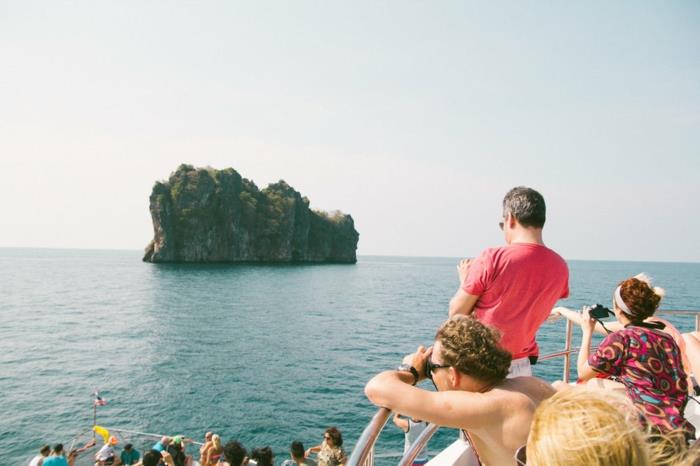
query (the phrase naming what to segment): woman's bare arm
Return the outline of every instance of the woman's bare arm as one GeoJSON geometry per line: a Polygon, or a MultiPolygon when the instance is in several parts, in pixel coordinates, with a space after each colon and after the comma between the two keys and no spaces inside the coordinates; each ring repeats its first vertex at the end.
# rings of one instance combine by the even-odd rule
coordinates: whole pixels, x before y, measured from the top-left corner
{"type": "MultiPolygon", "coordinates": [[[[563,307],[555,307],[551,313],[552,315],[557,314],[579,325],[581,324],[581,312],[563,307]]],[[[617,321],[613,321],[611,322],[606,322],[606,326],[611,333],[622,329],[623,328],[622,324],[617,321]]],[[[607,333],[603,327],[599,322],[595,323],[594,331],[602,335],[607,335],[607,333]]]]}

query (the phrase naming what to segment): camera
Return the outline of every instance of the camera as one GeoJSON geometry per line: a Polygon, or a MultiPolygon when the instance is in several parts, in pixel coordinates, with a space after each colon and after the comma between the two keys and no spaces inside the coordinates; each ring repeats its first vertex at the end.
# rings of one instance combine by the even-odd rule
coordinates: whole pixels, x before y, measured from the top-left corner
{"type": "Polygon", "coordinates": [[[610,309],[600,304],[597,304],[589,310],[589,314],[591,318],[601,320],[599,319],[603,319],[616,315],[610,309]]]}

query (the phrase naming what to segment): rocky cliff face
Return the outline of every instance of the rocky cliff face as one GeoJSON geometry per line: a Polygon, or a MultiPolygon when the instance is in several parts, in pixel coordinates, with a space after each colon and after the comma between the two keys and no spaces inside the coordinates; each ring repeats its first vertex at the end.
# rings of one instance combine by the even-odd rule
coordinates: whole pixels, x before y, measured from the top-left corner
{"type": "Polygon", "coordinates": [[[282,180],[262,190],[231,168],[219,170],[181,165],[166,182],[155,182],[150,198],[150,208],[154,229],[154,238],[146,248],[143,260],[153,262],[332,262],[355,263],[358,235],[352,217],[338,212],[331,214],[310,210],[308,200],[282,180]]]}

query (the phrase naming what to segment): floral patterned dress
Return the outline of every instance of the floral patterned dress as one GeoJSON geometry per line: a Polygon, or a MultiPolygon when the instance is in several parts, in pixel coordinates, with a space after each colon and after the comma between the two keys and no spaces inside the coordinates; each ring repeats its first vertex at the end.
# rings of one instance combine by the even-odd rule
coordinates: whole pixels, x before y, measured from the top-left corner
{"type": "Polygon", "coordinates": [[[325,440],[322,443],[321,449],[318,454],[317,458],[317,462],[318,466],[338,466],[345,463],[346,457],[344,450],[340,447],[333,447],[329,446],[325,440]]]}
{"type": "Polygon", "coordinates": [[[609,376],[615,376],[626,388],[627,394],[643,415],[642,423],[651,422],[661,433],[677,429],[684,429],[688,438],[694,438],[695,429],[682,415],[688,400],[688,386],[687,377],[682,365],[679,347],[670,335],[660,330],[638,326],[628,325],[623,329],[608,335],[589,359],[589,364],[594,370],[609,376]]]}

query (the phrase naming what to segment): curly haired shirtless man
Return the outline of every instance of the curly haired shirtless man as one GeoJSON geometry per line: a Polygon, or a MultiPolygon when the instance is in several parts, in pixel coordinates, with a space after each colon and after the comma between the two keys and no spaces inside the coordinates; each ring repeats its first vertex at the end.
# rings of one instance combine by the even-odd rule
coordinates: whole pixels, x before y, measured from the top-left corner
{"type": "Polygon", "coordinates": [[[546,382],[534,377],[526,376],[506,379],[512,356],[498,344],[499,333],[470,316],[458,316],[445,322],[437,332],[433,347],[426,349],[420,346],[417,352],[404,358],[404,363],[411,366],[405,370],[385,371],[372,378],[366,386],[365,393],[374,404],[406,415],[442,426],[462,429],[471,442],[482,463],[490,465],[513,464],[515,451],[526,443],[533,414],[540,402],[554,394],[555,390],[546,382]],[[432,380],[438,391],[430,391],[414,386],[426,378],[432,380]]]}

